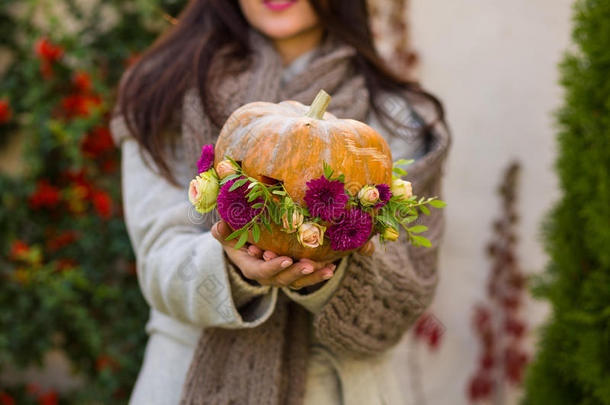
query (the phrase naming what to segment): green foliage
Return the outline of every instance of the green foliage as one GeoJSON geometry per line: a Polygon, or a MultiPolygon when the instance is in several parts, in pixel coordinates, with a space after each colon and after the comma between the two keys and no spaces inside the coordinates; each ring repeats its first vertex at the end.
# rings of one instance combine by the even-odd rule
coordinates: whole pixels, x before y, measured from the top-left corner
{"type": "MultiPolygon", "coordinates": [[[[130,60],[148,46],[169,23],[165,15],[176,15],[186,2],[182,0],[141,0],[137,1],[105,0],[82,2],[70,0],[0,0],[0,33],[3,51],[9,55],[9,64],[0,81],[0,99],[7,100],[13,113],[5,122],[0,121],[0,144],[19,139],[24,148],[24,168],[16,175],[0,175],[0,372],[41,363],[45,353],[52,349],[62,350],[85,383],[83,387],[59,397],[61,403],[126,403],[141,364],[145,340],[144,325],[149,311],[137,285],[133,255],[122,218],[117,150],[111,145],[108,129],[109,110],[114,103],[116,84],[130,60]]],[[[36,403],[44,391],[0,386],[0,397],[12,396],[20,403],[36,403]]]]}
{"type": "Polygon", "coordinates": [[[526,384],[527,393],[525,402],[529,404],[556,404],[585,405],[610,404],[610,248],[610,127],[610,0],[577,0],[574,7],[575,12],[573,38],[578,48],[564,58],[561,68],[566,100],[558,115],[559,125],[559,157],[556,164],[563,196],[546,219],[543,227],[546,246],[551,262],[544,276],[539,279],[535,291],[537,295],[550,301],[553,311],[552,318],[543,330],[537,356],[528,373],[526,384]],[[573,204],[582,200],[585,204],[573,204]]]}

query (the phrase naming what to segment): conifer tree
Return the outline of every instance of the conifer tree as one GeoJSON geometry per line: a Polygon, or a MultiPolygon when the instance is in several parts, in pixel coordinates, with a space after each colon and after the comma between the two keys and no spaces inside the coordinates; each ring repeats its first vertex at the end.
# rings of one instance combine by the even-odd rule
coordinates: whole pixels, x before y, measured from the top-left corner
{"type": "Polygon", "coordinates": [[[565,90],[565,102],[558,114],[558,158],[555,166],[560,179],[561,198],[547,218],[543,227],[546,249],[550,257],[550,264],[535,289],[537,295],[547,299],[552,307],[551,317],[544,328],[536,357],[528,372],[526,384],[526,404],[580,405],[610,404],[610,0],[577,0],[574,5],[573,49],[561,64],[562,84],[565,90]]]}

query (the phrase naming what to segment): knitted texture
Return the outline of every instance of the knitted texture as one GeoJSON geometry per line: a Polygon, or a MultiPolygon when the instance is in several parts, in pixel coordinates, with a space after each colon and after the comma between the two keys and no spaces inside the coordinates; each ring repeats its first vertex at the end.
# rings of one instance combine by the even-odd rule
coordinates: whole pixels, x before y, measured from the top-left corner
{"type": "Polygon", "coordinates": [[[235,330],[216,328],[205,330],[200,339],[194,355],[195,360],[186,377],[181,404],[203,404],[216,405],[229,404],[252,405],[269,404],[294,405],[301,404],[304,394],[304,380],[308,354],[308,326],[310,322],[308,312],[293,302],[289,302],[282,294],[278,299],[278,304],[272,316],[262,325],[256,328],[235,330]]]}

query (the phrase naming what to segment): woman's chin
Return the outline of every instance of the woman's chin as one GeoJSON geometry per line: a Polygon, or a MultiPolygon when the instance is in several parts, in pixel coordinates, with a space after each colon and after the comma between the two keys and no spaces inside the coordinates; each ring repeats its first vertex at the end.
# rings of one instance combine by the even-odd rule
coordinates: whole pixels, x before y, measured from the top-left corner
{"type": "Polygon", "coordinates": [[[311,27],[295,27],[295,25],[289,22],[285,23],[281,22],[283,23],[271,24],[267,26],[259,28],[259,31],[269,38],[276,41],[289,39],[297,37],[311,30],[311,27]]]}

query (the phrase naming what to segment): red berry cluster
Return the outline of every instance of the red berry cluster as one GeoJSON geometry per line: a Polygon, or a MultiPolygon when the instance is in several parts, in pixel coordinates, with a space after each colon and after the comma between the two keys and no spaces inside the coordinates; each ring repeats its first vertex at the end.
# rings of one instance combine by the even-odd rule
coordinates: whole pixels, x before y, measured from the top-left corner
{"type": "Polygon", "coordinates": [[[55,63],[61,59],[64,54],[64,48],[53,43],[47,38],[43,37],[38,40],[35,45],[35,52],[41,62],[40,69],[42,76],[46,79],[52,78],[54,74],[53,69],[55,63]]]}
{"type": "Polygon", "coordinates": [[[12,109],[8,100],[6,99],[0,99],[0,125],[8,123],[11,119],[13,114],[12,109]]]}
{"type": "MultiPolygon", "coordinates": [[[[35,401],[39,405],[59,405],[59,396],[57,392],[53,390],[44,391],[39,385],[34,383],[29,383],[25,388],[25,392],[30,399],[35,401]]],[[[17,400],[11,395],[8,392],[0,391],[0,405],[17,405],[17,400]]],[[[26,402],[30,404],[30,401],[26,402]]]]}
{"type": "Polygon", "coordinates": [[[491,272],[487,286],[487,303],[477,305],[474,311],[473,324],[477,336],[482,346],[478,369],[468,382],[468,396],[471,401],[476,401],[501,396],[504,383],[515,385],[521,384],[528,356],[522,347],[522,342],[527,326],[519,313],[523,300],[525,279],[517,260],[516,249],[517,238],[515,229],[518,221],[516,210],[516,193],[518,177],[520,168],[518,163],[512,163],[507,170],[499,190],[502,200],[502,217],[493,224],[494,238],[487,248],[487,252],[492,262],[491,272]]]}

